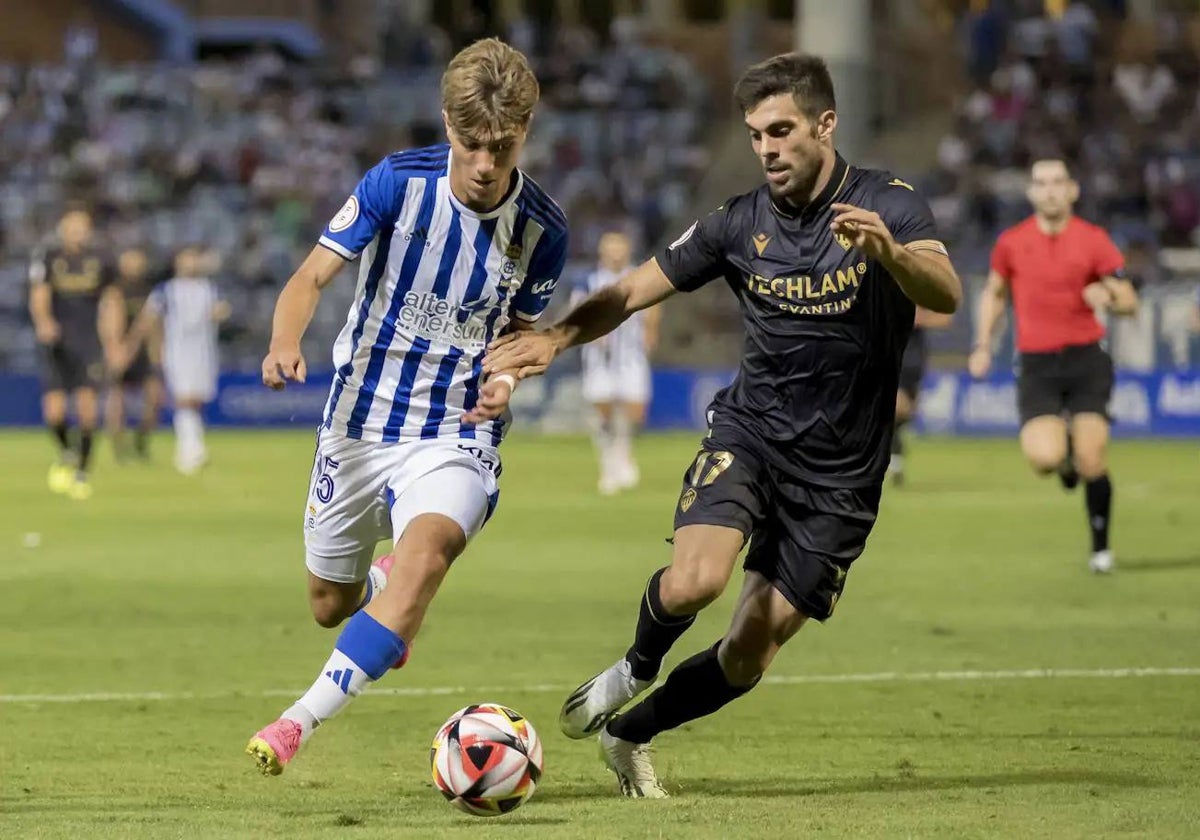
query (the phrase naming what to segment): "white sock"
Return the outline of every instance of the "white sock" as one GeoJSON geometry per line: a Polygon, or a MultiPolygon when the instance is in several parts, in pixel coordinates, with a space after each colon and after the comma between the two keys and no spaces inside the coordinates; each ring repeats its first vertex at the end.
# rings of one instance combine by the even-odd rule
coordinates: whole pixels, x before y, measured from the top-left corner
{"type": "Polygon", "coordinates": [[[205,451],[203,422],[198,410],[190,408],[180,408],[174,412],[174,427],[176,435],[176,445],[177,461],[183,464],[197,463],[203,459],[205,451]]]}
{"type": "Polygon", "coordinates": [[[372,681],[362,669],[341,651],[335,648],[315,682],[297,702],[280,716],[296,722],[302,726],[302,741],[306,741],[316,727],[339,712],[355,698],[372,681]]]}
{"type": "Polygon", "coordinates": [[[633,454],[633,424],[623,412],[618,412],[614,418],[614,442],[613,446],[615,467],[622,482],[629,485],[637,481],[638,473],[633,454]]]}
{"type": "Polygon", "coordinates": [[[363,609],[381,593],[386,587],[388,579],[383,570],[372,564],[368,571],[368,575],[362,599],[358,606],[358,609],[363,609]]]}
{"type": "Polygon", "coordinates": [[[607,422],[596,412],[592,418],[592,438],[598,454],[600,470],[600,479],[602,483],[611,478],[615,461],[614,454],[614,436],[611,422],[607,422]]]}

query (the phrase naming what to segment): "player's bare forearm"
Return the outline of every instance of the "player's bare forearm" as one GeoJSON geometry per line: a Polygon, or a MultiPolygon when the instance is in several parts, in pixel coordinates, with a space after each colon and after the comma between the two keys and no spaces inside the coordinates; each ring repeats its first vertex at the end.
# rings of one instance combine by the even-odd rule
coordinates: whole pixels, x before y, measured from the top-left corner
{"type": "Polygon", "coordinates": [[[915,326],[924,329],[942,329],[947,327],[953,322],[953,315],[945,313],[937,313],[922,307],[918,307],[915,318],[915,326]]]}
{"type": "Polygon", "coordinates": [[[29,300],[30,315],[34,325],[40,328],[53,322],[51,302],[52,297],[50,288],[47,283],[36,283],[31,286],[29,300]]]}
{"type": "Polygon", "coordinates": [[[332,279],[345,262],[338,254],[317,245],[288,281],[278,298],[274,312],[271,343],[271,349],[294,349],[299,347],[302,338],[315,313],[323,289],[332,279]]]}
{"type": "Polygon", "coordinates": [[[656,260],[652,258],[614,284],[597,291],[572,310],[566,317],[550,330],[559,350],[591,342],[613,331],[636,312],[653,307],[675,293],[675,289],[659,266],[656,260]]]}
{"type": "Polygon", "coordinates": [[[1007,306],[1007,288],[1002,278],[993,271],[989,276],[988,281],[982,296],[976,335],[974,344],[975,348],[984,347],[990,349],[993,344],[995,329],[1004,313],[1007,306]]]}
{"type": "Polygon", "coordinates": [[[110,287],[103,293],[100,303],[97,327],[101,342],[104,347],[112,350],[119,345],[126,326],[124,295],[118,288],[110,287]]]}
{"type": "Polygon", "coordinates": [[[949,259],[943,254],[931,251],[913,252],[899,245],[881,262],[908,298],[919,306],[936,313],[951,314],[956,311],[962,299],[962,284],[949,259]]]}

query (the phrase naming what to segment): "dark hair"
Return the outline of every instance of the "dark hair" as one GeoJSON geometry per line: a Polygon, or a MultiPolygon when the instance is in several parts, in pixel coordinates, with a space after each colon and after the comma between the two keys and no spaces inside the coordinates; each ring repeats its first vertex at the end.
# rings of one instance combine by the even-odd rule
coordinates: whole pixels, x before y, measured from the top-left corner
{"type": "Polygon", "coordinates": [[[823,111],[836,110],[833,82],[824,60],[817,56],[798,53],[787,53],[778,55],[749,67],[735,85],[734,94],[738,107],[744,112],[751,110],[768,97],[783,93],[791,93],[800,111],[811,120],[816,120],[823,111]]]}

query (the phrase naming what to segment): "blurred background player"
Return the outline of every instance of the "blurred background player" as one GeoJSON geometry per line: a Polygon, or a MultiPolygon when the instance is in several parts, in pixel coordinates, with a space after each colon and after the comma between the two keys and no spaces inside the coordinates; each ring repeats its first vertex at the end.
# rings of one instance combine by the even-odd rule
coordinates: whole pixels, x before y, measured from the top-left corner
{"type": "MultiPolygon", "coordinates": [[[[657,341],[660,312],[657,306],[634,314],[612,333],[582,348],[582,389],[584,398],[593,408],[594,438],[599,458],[599,493],[607,495],[636,486],[640,477],[633,451],[632,438],[644,422],[651,393],[649,357],[657,341]]],[[[610,231],[601,236],[598,249],[599,265],[587,278],[576,303],[619,280],[632,269],[630,239],[625,233],[610,231]]]]}
{"type": "Polygon", "coordinates": [[[903,355],[896,401],[896,411],[888,472],[895,486],[903,486],[905,462],[904,428],[916,415],[921,384],[928,361],[928,352],[926,330],[946,328],[951,322],[954,316],[934,312],[918,306],[913,330],[903,355]]]}
{"type": "Polygon", "coordinates": [[[126,360],[132,360],[145,343],[161,344],[164,378],[173,406],[173,420],[176,440],[174,462],[176,468],[185,475],[195,474],[207,461],[202,413],[204,406],[216,396],[219,368],[218,345],[218,326],[229,314],[229,306],[220,299],[215,283],[206,276],[207,258],[201,249],[189,245],[176,256],[174,276],[153,290],[129,334],[124,352],[126,360]]]}
{"type": "Polygon", "coordinates": [[[1027,460],[1039,475],[1058,473],[1065,489],[1073,489],[1082,477],[1093,549],[1088,566],[1095,573],[1111,572],[1115,565],[1109,543],[1112,491],[1106,460],[1110,421],[1108,410],[1114,379],[1113,362],[1103,345],[1106,335],[1103,313],[1134,314],[1138,304],[1136,289],[1125,277],[1124,257],[1103,229],[1072,215],[1080,191],[1063,160],[1035,161],[1027,194],[1035,215],[1002,232],[993,250],[987,284],[981,300],[975,345],[967,363],[972,377],[986,377],[991,367],[995,329],[1011,296],[1019,361],[1018,392],[1021,446],[1027,460]]]}
{"type": "Polygon", "coordinates": [[[57,240],[33,260],[30,270],[29,308],[42,355],[43,416],[58,445],[60,455],[48,474],[48,485],[53,492],[64,493],[76,499],[87,499],[92,492],[88,477],[93,441],[99,418],[98,393],[105,376],[106,365],[115,358],[123,325],[123,307],[120,289],[114,283],[106,256],[93,243],[93,228],[90,213],[75,208],[65,213],[58,224],[57,240]],[[68,397],[72,398],[79,430],[72,444],[68,419],[68,397]]]}
{"type": "MultiPolygon", "coordinates": [[[[114,375],[106,406],[106,423],[115,456],[120,461],[129,452],[126,431],[126,399],[140,397],[140,413],[133,440],[133,450],[138,458],[147,459],[149,439],[157,423],[162,397],[160,342],[144,340],[124,370],[114,375]]],[[[130,248],[120,254],[117,261],[118,284],[124,299],[126,315],[125,322],[131,330],[149,297],[154,283],[148,257],[142,249],[130,248]]]]}

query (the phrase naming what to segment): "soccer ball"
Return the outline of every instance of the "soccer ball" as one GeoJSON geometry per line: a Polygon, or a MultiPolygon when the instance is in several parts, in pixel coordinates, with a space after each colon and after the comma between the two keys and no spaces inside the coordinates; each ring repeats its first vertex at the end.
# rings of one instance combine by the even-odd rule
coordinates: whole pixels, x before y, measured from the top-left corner
{"type": "Polygon", "coordinates": [[[539,737],[531,723],[516,711],[498,704],[485,703],[468,706],[454,713],[437,732],[431,748],[431,765],[434,782],[445,797],[462,811],[479,816],[494,816],[510,812],[518,807],[532,795],[543,771],[543,755],[539,737]]]}

